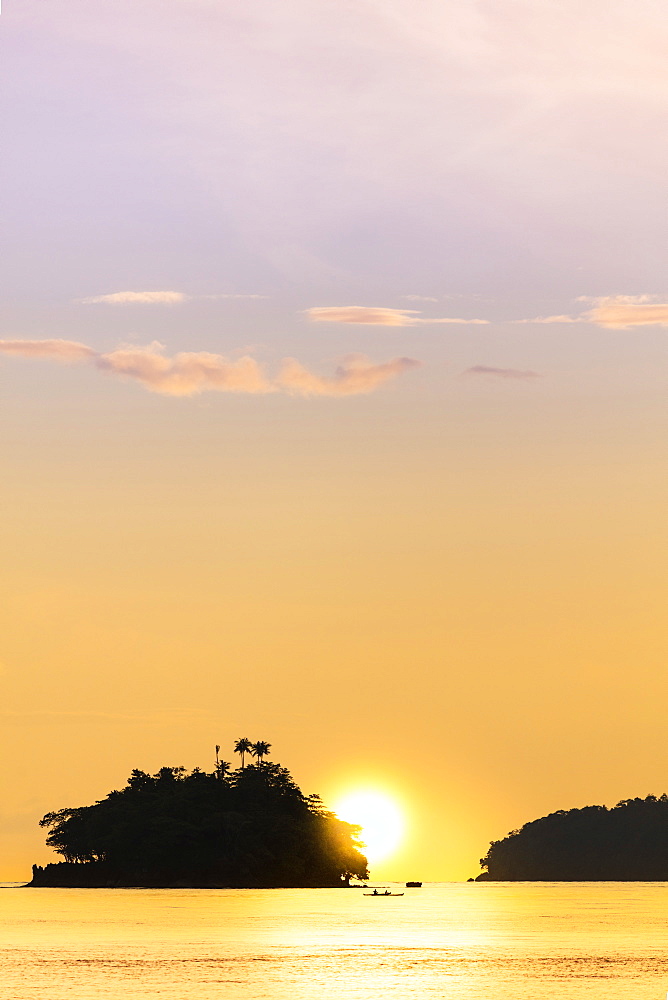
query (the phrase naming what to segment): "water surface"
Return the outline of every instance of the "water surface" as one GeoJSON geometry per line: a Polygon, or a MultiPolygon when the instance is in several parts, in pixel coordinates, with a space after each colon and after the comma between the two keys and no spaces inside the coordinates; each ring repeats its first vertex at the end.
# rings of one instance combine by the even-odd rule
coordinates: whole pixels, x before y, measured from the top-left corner
{"type": "Polygon", "coordinates": [[[215,1000],[375,1000],[379,998],[450,998],[454,1000],[533,1000],[556,996],[562,1000],[665,1000],[668,987],[668,885],[664,883],[447,884],[407,890],[403,898],[367,898],[358,890],[208,890],[30,889],[7,887],[0,890],[0,1000],[215,1000]]]}

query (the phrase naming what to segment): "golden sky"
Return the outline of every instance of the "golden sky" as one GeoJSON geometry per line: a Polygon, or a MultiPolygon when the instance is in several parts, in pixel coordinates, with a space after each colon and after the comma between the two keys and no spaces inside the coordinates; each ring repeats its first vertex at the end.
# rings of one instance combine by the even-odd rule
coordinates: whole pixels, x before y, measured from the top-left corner
{"type": "Polygon", "coordinates": [[[373,870],[377,878],[459,879],[474,875],[490,840],[547,811],[665,791],[665,335],[665,150],[657,124],[665,106],[664,23],[650,2],[599,4],[452,3],[446,32],[442,4],[367,0],[348,6],[255,0],[231,10],[211,0],[5,2],[0,23],[9,147],[0,190],[9,251],[0,287],[0,419],[2,426],[0,665],[3,768],[0,877],[20,879],[50,857],[36,822],[48,810],[91,802],[123,783],[132,767],[212,766],[216,742],[227,760],[235,738],[266,739],[303,788],[331,802],[360,786],[395,796],[407,819],[401,851],[373,870]]]}

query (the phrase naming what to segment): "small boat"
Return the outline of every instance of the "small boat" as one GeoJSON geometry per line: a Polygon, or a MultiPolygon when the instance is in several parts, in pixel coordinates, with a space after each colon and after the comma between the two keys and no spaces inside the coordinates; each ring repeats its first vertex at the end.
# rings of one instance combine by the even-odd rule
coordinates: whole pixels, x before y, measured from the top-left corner
{"type": "Polygon", "coordinates": [[[393,893],[387,890],[383,892],[378,892],[364,893],[363,895],[367,896],[386,897],[394,897],[403,896],[404,894],[403,892],[399,893],[393,893]]]}
{"type": "Polygon", "coordinates": [[[417,888],[422,887],[422,882],[415,881],[411,881],[406,883],[406,887],[409,888],[417,888]]]}

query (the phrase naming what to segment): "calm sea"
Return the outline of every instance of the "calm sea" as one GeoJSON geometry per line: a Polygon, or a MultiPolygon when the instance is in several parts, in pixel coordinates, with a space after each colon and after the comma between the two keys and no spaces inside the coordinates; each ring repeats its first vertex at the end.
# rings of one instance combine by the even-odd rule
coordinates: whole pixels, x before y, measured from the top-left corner
{"type": "Polygon", "coordinates": [[[358,890],[70,890],[5,887],[0,890],[0,1000],[154,1000],[374,1000],[378,998],[445,998],[473,1000],[665,1000],[668,987],[668,883],[455,884],[449,883],[408,890],[402,898],[367,898],[358,890]]]}

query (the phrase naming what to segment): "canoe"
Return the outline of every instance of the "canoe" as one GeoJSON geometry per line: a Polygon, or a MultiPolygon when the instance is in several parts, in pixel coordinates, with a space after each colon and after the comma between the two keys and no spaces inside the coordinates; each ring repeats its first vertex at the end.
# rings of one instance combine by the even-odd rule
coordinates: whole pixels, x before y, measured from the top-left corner
{"type": "Polygon", "coordinates": [[[378,893],[365,893],[362,895],[369,896],[375,896],[378,898],[382,898],[402,896],[405,894],[403,893],[396,893],[380,892],[378,893]]]}

